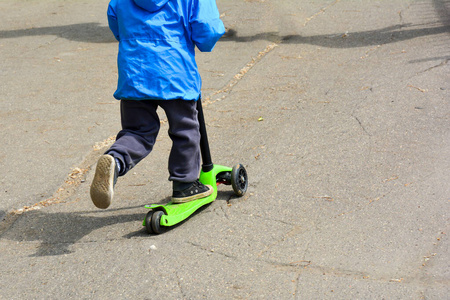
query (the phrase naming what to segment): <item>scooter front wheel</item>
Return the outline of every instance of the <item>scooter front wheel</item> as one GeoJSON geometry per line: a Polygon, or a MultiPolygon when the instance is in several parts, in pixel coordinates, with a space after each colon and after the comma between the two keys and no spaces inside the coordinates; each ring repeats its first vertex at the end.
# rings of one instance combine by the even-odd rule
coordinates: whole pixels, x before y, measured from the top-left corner
{"type": "Polygon", "coordinates": [[[246,170],[243,165],[239,164],[232,168],[231,175],[231,181],[232,187],[236,195],[240,197],[244,195],[246,193],[248,186],[248,178],[246,170]]]}

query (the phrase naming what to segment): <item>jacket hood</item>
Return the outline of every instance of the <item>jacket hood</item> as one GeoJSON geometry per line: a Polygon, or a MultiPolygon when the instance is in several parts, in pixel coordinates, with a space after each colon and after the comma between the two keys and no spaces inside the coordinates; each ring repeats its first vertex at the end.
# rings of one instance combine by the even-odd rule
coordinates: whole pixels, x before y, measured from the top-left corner
{"type": "Polygon", "coordinates": [[[168,2],[170,0],[134,0],[135,4],[140,7],[150,12],[154,12],[158,10],[168,2]]]}

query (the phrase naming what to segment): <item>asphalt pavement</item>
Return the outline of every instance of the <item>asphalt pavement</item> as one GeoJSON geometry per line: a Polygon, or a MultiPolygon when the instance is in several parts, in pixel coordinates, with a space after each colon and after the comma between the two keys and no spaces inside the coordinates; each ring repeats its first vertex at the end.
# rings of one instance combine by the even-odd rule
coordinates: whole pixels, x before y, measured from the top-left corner
{"type": "Polygon", "coordinates": [[[111,144],[120,127],[119,102],[112,98],[117,78],[116,59],[117,43],[106,25],[107,0],[37,0],[27,1],[5,0],[0,2],[0,222],[0,299],[397,299],[447,299],[450,292],[449,210],[450,196],[450,0],[339,1],[257,0],[216,0],[227,31],[212,53],[198,53],[197,60],[203,79],[204,109],[213,162],[230,167],[240,162],[247,168],[250,184],[246,195],[238,199],[229,187],[220,185],[218,199],[163,235],[148,235],[142,226],[147,204],[167,202],[172,192],[166,165],[171,145],[165,121],[152,154],[117,182],[114,201],[108,210],[95,209],[88,194],[97,159],[111,144]]]}

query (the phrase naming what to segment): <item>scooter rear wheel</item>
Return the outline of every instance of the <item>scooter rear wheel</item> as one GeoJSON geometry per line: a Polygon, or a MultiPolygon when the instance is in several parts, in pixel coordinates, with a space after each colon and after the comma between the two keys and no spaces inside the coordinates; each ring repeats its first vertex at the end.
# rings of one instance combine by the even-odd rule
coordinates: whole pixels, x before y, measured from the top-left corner
{"type": "Polygon", "coordinates": [[[161,218],[164,214],[164,212],[162,211],[156,211],[155,213],[154,211],[151,221],[151,225],[153,232],[153,233],[158,234],[162,233],[165,231],[164,227],[160,225],[161,219],[161,218]]]}
{"type": "Polygon", "coordinates": [[[154,233],[152,227],[151,222],[152,224],[152,219],[154,211],[150,211],[146,214],[145,221],[145,226],[147,233],[152,234],[154,233]]]}
{"type": "Polygon", "coordinates": [[[146,216],[145,221],[145,223],[146,231],[151,234],[159,234],[164,233],[165,229],[164,227],[160,225],[161,219],[161,218],[165,213],[162,211],[149,211],[146,216]]]}

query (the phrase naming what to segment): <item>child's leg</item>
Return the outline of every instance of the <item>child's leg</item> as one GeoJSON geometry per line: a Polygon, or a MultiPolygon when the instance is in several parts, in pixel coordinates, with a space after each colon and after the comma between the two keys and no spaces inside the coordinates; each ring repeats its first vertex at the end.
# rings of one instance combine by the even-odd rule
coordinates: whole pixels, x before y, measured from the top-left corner
{"type": "Polygon", "coordinates": [[[114,188],[118,175],[123,175],[133,167],[141,160],[151,152],[157,136],[160,126],[159,118],[156,112],[157,107],[157,103],[150,101],[133,101],[121,100],[121,107],[122,129],[117,136],[116,142],[112,146],[98,161],[93,181],[90,190],[91,199],[98,208],[107,208],[110,204],[114,195],[114,188]],[[120,168],[117,163],[121,164],[120,168]]]}
{"type": "Polygon", "coordinates": [[[151,152],[155,143],[160,127],[160,121],[156,111],[158,106],[157,101],[147,101],[125,100],[121,100],[121,117],[122,129],[117,136],[116,141],[106,153],[118,159],[121,164],[121,169],[119,175],[124,175],[151,152]]]}
{"type": "Polygon", "coordinates": [[[161,101],[160,105],[165,110],[169,123],[169,135],[173,142],[172,148],[169,158],[169,171],[170,175],[169,180],[173,181],[173,190],[172,201],[175,203],[181,203],[190,201],[205,197],[211,194],[213,190],[211,186],[205,186],[197,180],[200,172],[200,136],[198,118],[198,113],[195,101],[174,100],[168,101],[161,101]]]}
{"type": "Polygon", "coordinates": [[[169,180],[173,181],[190,183],[198,179],[200,168],[200,136],[196,105],[196,101],[174,100],[160,101],[160,105],[165,111],[169,124],[169,135],[173,142],[169,158],[169,171],[170,175],[169,180]]]}

